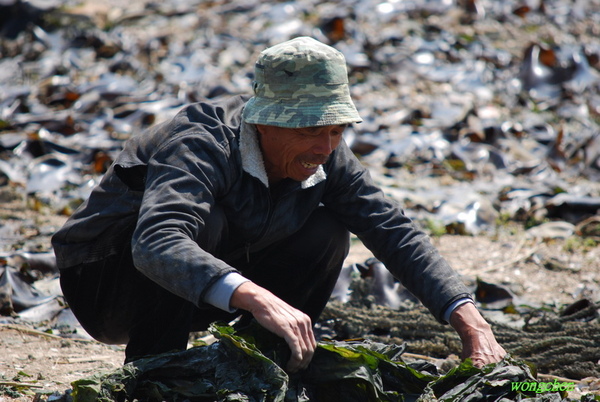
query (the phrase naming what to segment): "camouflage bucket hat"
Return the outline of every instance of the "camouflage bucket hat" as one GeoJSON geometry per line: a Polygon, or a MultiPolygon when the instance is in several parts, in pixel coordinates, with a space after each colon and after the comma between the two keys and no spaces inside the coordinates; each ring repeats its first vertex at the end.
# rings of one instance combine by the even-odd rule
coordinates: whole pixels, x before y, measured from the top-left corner
{"type": "Polygon", "coordinates": [[[350,96],[345,58],[341,52],[312,38],[306,37],[299,37],[269,48],[261,52],[255,67],[254,95],[244,108],[243,117],[247,123],[293,128],[348,124],[362,121],[350,96]]]}

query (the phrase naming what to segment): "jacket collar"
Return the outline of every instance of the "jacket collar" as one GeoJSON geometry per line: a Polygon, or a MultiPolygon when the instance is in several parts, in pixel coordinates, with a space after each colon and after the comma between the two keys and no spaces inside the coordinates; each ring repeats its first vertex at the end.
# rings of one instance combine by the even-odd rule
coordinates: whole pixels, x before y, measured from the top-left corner
{"type": "MultiPolygon", "coordinates": [[[[252,176],[258,179],[268,188],[269,184],[262,154],[259,144],[257,131],[255,126],[242,121],[240,131],[240,148],[243,170],[252,176]]],[[[306,189],[315,185],[326,179],[326,174],[322,166],[319,166],[317,172],[301,183],[301,188],[306,189]]]]}

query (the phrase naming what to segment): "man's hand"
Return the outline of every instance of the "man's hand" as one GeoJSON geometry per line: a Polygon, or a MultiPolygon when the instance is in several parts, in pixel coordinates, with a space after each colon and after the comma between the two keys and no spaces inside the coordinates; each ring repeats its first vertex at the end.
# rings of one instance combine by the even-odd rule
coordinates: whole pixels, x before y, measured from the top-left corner
{"type": "Polygon", "coordinates": [[[230,305],[234,308],[239,308],[251,312],[258,323],[268,330],[283,338],[291,349],[291,357],[286,368],[289,372],[293,373],[308,366],[313,356],[317,344],[313,333],[311,319],[301,311],[291,306],[267,290],[251,282],[245,282],[236,289],[231,298],[230,305]]]}
{"type": "Polygon", "coordinates": [[[498,344],[489,325],[481,315],[473,303],[469,302],[461,305],[454,310],[450,317],[450,323],[460,336],[463,345],[462,358],[471,358],[474,366],[481,368],[483,366],[490,363],[498,362],[506,355],[506,351],[498,344]]]}

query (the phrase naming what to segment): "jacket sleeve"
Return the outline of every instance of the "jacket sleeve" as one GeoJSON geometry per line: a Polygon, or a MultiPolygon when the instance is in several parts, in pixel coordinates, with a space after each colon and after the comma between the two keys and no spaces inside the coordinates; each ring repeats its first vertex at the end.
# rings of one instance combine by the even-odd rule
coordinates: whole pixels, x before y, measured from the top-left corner
{"type": "Polygon", "coordinates": [[[380,188],[374,184],[367,169],[363,167],[343,141],[336,151],[327,171],[327,186],[325,204],[371,251],[390,271],[398,280],[422,302],[440,322],[444,322],[444,312],[455,301],[465,297],[470,298],[470,293],[458,275],[442,257],[426,235],[406,216],[397,202],[385,196],[380,188]]]}
{"type": "Polygon", "coordinates": [[[139,214],[138,223],[132,239],[132,253],[136,268],[164,288],[197,305],[202,305],[206,291],[220,278],[227,273],[238,271],[213,255],[220,229],[219,214],[214,209],[216,200],[232,180],[229,164],[229,149],[226,142],[221,143],[212,135],[195,132],[177,135],[158,149],[147,165],[144,195],[139,214]]]}

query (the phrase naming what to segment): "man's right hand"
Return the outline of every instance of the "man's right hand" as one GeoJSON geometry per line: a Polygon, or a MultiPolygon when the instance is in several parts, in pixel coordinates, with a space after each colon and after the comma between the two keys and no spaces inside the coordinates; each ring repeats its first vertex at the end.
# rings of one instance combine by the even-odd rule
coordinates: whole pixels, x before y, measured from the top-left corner
{"type": "Polygon", "coordinates": [[[257,322],[265,328],[284,339],[291,350],[291,357],[286,370],[293,373],[308,366],[312,358],[317,345],[312,328],[311,319],[303,312],[291,306],[267,290],[251,282],[245,282],[238,287],[232,295],[230,302],[231,307],[246,310],[252,313],[257,322]]]}

